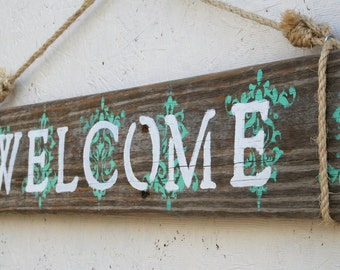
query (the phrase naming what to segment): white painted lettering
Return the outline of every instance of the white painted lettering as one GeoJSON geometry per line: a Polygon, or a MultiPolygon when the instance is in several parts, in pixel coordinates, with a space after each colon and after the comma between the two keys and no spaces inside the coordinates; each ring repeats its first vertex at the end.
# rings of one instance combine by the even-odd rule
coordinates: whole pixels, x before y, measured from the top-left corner
{"type": "MultiPolygon", "coordinates": [[[[178,190],[178,186],[174,180],[174,155],[175,149],[177,154],[179,167],[185,184],[188,189],[192,182],[192,178],[194,173],[199,152],[202,144],[209,120],[213,118],[216,113],[214,109],[211,109],[206,112],[203,118],[199,133],[196,142],[192,156],[191,160],[188,166],[186,158],[184,153],[184,149],[183,144],[176,117],[173,115],[168,115],[164,118],[166,123],[170,128],[172,136],[169,141],[169,164],[168,162],[169,170],[169,178],[167,182],[165,187],[167,191],[174,191],[178,190]]],[[[203,179],[200,185],[200,188],[205,189],[212,188],[212,189],[216,188],[216,184],[211,180],[211,165],[210,144],[211,137],[210,132],[208,132],[204,145],[203,149],[204,153],[203,158],[203,179]]]]}
{"type": "Polygon", "coordinates": [[[91,128],[86,138],[83,153],[83,167],[85,176],[88,183],[91,188],[102,191],[107,189],[111,187],[116,183],[118,176],[118,172],[116,168],[111,178],[107,181],[102,183],[97,181],[92,174],[91,167],[90,157],[91,145],[93,139],[98,131],[102,129],[108,129],[112,133],[114,141],[118,143],[118,127],[115,125],[107,121],[99,121],[91,128]]]}
{"type": "Polygon", "coordinates": [[[35,147],[36,138],[43,138],[43,143],[46,144],[48,139],[48,129],[40,129],[36,130],[32,130],[28,132],[28,136],[30,140],[29,148],[28,163],[28,176],[27,181],[26,192],[43,192],[46,187],[48,183],[48,177],[47,177],[40,183],[35,184],[34,181],[34,165],[38,163],[41,167],[41,171],[42,170],[45,164],[45,153],[44,149],[39,156],[36,156],[35,153],[36,150],[35,147]]]}
{"type": "Polygon", "coordinates": [[[58,160],[58,181],[56,187],[56,192],[58,193],[67,192],[71,192],[75,191],[76,188],[78,183],[79,177],[75,176],[72,182],[68,183],[64,183],[63,178],[64,180],[64,157],[65,139],[65,135],[68,131],[68,127],[62,127],[57,129],[57,131],[59,139],[58,160]]]}
{"type": "MultiPolygon", "coordinates": [[[[158,130],[155,122],[152,118],[144,116],[140,116],[139,120],[142,125],[147,125],[149,133],[151,138],[152,146],[152,157],[153,155],[152,163],[152,167],[149,179],[150,182],[153,182],[157,174],[158,170],[159,163],[160,157],[160,139],[158,130]]],[[[124,165],[127,178],[131,186],[138,190],[146,190],[148,186],[148,183],[142,182],[136,178],[134,174],[132,169],[130,157],[131,145],[132,140],[136,127],[136,123],[132,123],[129,129],[126,140],[124,148],[124,165]]]]}
{"type": "Polygon", "coordinates": [[[266,184],[271,174],[271,167],[269,166],[265,168],[262,172],[255,175],[246,176],[244,173],[244,150],[247,148],[255,148],[262,156],[264,149],[264,131],[260,130],[256,136],[248,138],[245,137],[245,114],[259,112],[264,121],[268,118],[269,102],[266,100],[262,100],[260,101],[255,101],[247,103],[237,103],[232,106],[232,111],[235,116],[236,121],[235,128],[234,158],[234,175],[231,180],[230,184],[234,187],[262,186],[266,184]]]}
{"type": "Polygon", "coordinates": [[[8,195],[10,192],[10,185],[12,178],[12,174],[16,157],[19,145],[20,140],[22,136],[22,132],[17,132],[14,134],[15,140],[14,138],[14,143],[12,149],[11,156],[9,161],[8,168],[6,168],[6,164],[7,162],[10,145],[13,137],[13,134],[5,134],[7,135],[1,134],[0,137],[0,151],[1,155],[0,176],[0,191],[1,189],[2,183],[4,180],[6,193],[8,195]],[[4,144],[5,141],[5,146],[4,144]]]}

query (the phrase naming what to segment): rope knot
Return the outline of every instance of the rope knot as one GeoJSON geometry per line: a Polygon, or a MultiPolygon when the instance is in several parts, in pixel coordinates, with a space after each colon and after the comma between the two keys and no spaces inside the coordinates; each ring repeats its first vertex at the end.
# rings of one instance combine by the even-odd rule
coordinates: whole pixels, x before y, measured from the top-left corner
{"type": "Polygon", "coordinates": [[[290,41],[293,46],[300,47],[305,47],[310,48],[314,46],[322,46],[325,42],[325,37],[331,33],[331,28],[326,24],[317,24],[311,19],[306,16],[299,14],[293,10],[287,10],[283,15],[282,20],[280,24],[280,28],[286,38],[290,41]]]}
{"type": "Polygon", "coordinates": [[[4,68],[0,68],[0,102],[3,102],[6,97],[12,92],[14,87],[13,88],[13,83],[11,83],[10,78],[7,74],[6,70],[4,68]]]}

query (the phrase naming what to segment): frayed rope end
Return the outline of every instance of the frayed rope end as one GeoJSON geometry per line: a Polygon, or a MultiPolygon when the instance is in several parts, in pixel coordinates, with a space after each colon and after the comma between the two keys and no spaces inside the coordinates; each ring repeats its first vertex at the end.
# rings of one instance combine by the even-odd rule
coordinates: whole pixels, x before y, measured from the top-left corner
{"type": "Polygon", "coordinates": [[[7,96],[13,91],[14,87],[13,83],[11,83],[10,78],[7,74],[6,70],[4,68],[0,68],[0,103],[4,101],[7,96]]]}
{"type": "Polygon", "coordinates": [[[299,14],[293,10],[287,10],[283,15],[282,20],[280,24],[280,28],[286,38],[290,41],[293,46],[300,47],[304,47],[311,48],[315,46],[322,46],[325,41],[325,37],[331,33],[331,28],[326,24],[317,24],[311,19],[306,16],[299,14]]]}

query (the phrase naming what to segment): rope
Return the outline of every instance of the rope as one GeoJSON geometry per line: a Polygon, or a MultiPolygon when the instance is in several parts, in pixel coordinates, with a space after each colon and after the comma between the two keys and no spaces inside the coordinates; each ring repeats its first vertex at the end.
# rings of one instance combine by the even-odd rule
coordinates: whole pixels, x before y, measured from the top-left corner
{"type": "Polygon", "coordinates": [[[319,81],[318,94],[318,98],[319,104],[318,108],[319,112],[318,119],[318,139],[317,137],[318,145],[319,162],[320,184],[320,209],[323,220],[328,224],[335,224],[335,221],[331,218],[329,208],[329,189],[328,184],[327,161],[327,146],[326,141],[327,137],[326,106],[327,108],[326,97],[326,72],[328,57],[330,52],[334,49],[340,49],[339,42],[333,38],[326,41],[322,49],[321,54],[319,61],[318,74],[319,81]]]}
{"type": "Polygon", "coordinates": [[[5,98],[12,92],[14,88],[14,84],[18,77],[20,77],[23,72],[38,58],[48,49],[50,45],[64,33],[69,27],[72,24],[76,21],[78,17],[82,15],[85,11],[87,9],[96,1],[94,0],[84,0],[84,2],[80,8],[72,15],[68,18],[64,24],[30,57],[16,72],[14,75],[8,76],[7,72],[1,67],[0,74],[0,102],[4,101],[5,98]]]}
{"type": "Polygon", "coordinates": [[[327,133],[326,110],[327,106],[326,101],[326,73],[328,57],[330,52],[335,49],[340,49],[340,41],[333,36],[330,27],[326,24],[317,24],[311,19],[306,16],[299,14],[292,10],[287,10],[283,15],[281,23],[279,23],[233,6],[229,5],[228,3],[217,0],[201,0],[201,1],[236,14],[242,17],[273,28],[282,31],[283,35],[288,39],[293,46],[310,48],[316,46],[322,46],[319,62],[318,73],[319,84],[318,89],[318,141],[319,168],[320,178],[320,210],[323,221],[327,224],[336,224],[330,215],[329,202],[329,192],[327,166],[327,133]]]}
{"type": "Polygon", "coordinates": [[[248,19],[254,21],[263,25],[268,26],[277,30],[281,30],[280,29],[279,23],[269,19],[250,12],[247,12],[240,8],[231,5],[225,2],[222,2],[218,0],[201,0],[201,1],[227,11],[238,15],[246,19],[248,19]]]}

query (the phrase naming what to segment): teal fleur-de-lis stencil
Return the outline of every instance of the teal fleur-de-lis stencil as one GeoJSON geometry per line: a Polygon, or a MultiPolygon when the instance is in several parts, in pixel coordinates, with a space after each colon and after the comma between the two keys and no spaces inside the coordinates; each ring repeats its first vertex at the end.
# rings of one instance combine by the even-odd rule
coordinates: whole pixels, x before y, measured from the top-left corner
{"type": "MultiPolygon", "coordinates": [[[[329,180],[331,183],[335,183],[337,180],[340,184],[340,168],[336,168],[334,167],[330,164],[328,164],[328,174],[329,180]]],[[[339,131],[335,138],[336,140],[340,140],[340,106],[338,106],[332,116],[339,125],[337,128],[339,131]]],[[[336,153],[336,158],[339,159],[340,159],[340,151],[336,153]]],[[[340,92],[339,94],[339,100],[340,98],[340,92]]]]}
{"type": "MultiPolygon", "coordinates": [[[[270,177],[276,183],[278,170],[275,165],[279,159],[285,152],[277,146],[277,142],[281,137],[281,132],[276,129],[274,121],[279,118],[279,114],[273,110],[279,106],[281,106],[285,109],[289,107],[294,103],[296,96],[296,90],[294,86],[289,86],[288,90],[278,91],[275,86],[271,85],[269,80],[264,80],[261,68],[257,73],[257,81],[255,84],[251,83],[249,85],[249,90],[242,93],[240,98],[234,98],[230,95],[226,96],[225,101],[225,109],[229,115],[233,115],[231,109],[234,104],[239,103],[246,103],[254,101],[268,100],[271,106],[270,106],[267,120],[263,121],[257,113],[247,113],[245,116],[245,132],[249,137],[257,135],[260,130],[263,130],[265,134],[264,141],[264,152],[261,158],[257,158],[256,149],[250,148],[248,153],[245,157],[244,166],[245,170],[251,175],[255,175],[268,166],[272,166],[272,173],[270,177]]],[[[261,200],[263,193],[268,191],[268,188],[264,186],[258,187],[251,187],[250,191],[256,194],[257,198],[257,207],[260,212],[261,206],[261,200]]]]}
{"type": "MultiPolygon", "coordinates": [[[[6,134],[10,132],[10,126],[7,125],[6,127],[1,127],[0,125],[0,134],[6,134]]],[[[1,158],[1,152],[0,155],[0,162],[1,164],[1,160],[2,156],[1,158]]]]}
{"type": "MultiPolygon", "coordinates": [[[[169,157],[169,144],[170,130],[169,126],[165,123],[165,119],[166,115],[173,115],[176,117],[182,140],[188,135],[188,131],[184,124],[185,115],[184,113],[184,109],[177,109],[178,105],[177,101],[172,97],[172,90],[170,93],[163,107],[165,108],[165,114],[160,114],[156,116],[156,125],[160,131],[161,137],[161,154],[159,164],[158,172],[153,182],[150,182],[150,174],[146,174],[143,179],[144,181],[148,182],[148,187],[149,189],[161,194],[161,198],[166,200],[166,209],[170,211],[172,207],[172,199],[177,199],[178,193],[183,191],[185,187],[185,183],[180,170],[177,157],[174,160],[174,182],[178,185],[179,189],[176,191],[172,191],[168,192],[165,188],[166,184],[168,180],[168,170],[167,166],[169,157]]],[[[191,189],[195,192],[197,191],[199,182],[198,177],[196,173],[194,173],[193,178],[191,189]]],[[[184,152],[187,152],[187,147],[184,147],[184,152]]]]}
{"type": "MultiPolygon", "coordinates": [[[[56,145],[56,143],[52,136],[54,129],[53,125],[48,125],[49,121],[46,112],[46,106],[42,115],[39,121],[39,129],[48,129],[48,139],[45,145],[42,138],[36,138],[35,145],[35,156],[40,156],[44,150],[45,156],[45,163],[43,168],[35,164],[34,167],[34,175],[33,179],[35,184],[40,184],[46,177],[48,180],[46,188],[41,192],[35,192],[34,195],[38,200],[38,207],[42,209],[43,199],[46,199],[48,193],[55,189],[58,179],[57,175],[51,167],[51,163],[54,159],[53,150],[56,145]]],[[[26,189],[28,178],[26,177],[22,183],[22,193],[26,192],[26,189]]]]}
{"type": "MultiPolygon", "coordinates": [[[[111,132],[105,129],[100,129],[95,135],[91,143],[90,160],[90,165],[93,177],[99,182],[102,183],[106,182],[112,175],[116,166],[113,156],[116,147],[112,143],[112,136],[111,132]]],[[[89,119],[85,119],[85,117],[81,115],[80,122],[83,126],[82,129],[84,133],[87,133],[97,122],[102,121],[107,121],[115,125],[119,128],[122,126],[122,122],[125,118],[125,112],[123,109],[119,114],[115,115],[105,104],[105,99],[106,98],[102,97],[100,107],[95,110],[95,112],[90,115],[89,119]]],[[[106,190],[101,190],[93,189],[93,194],[98,198],[98,204],[106,193],[106,190]]]]}
{"type": "Polygon", "coordinates": [[[10,126],[7,125],[6,127],[1,127],[0,125],[0,134],[5,134],[10,132],[10,126]]]}

